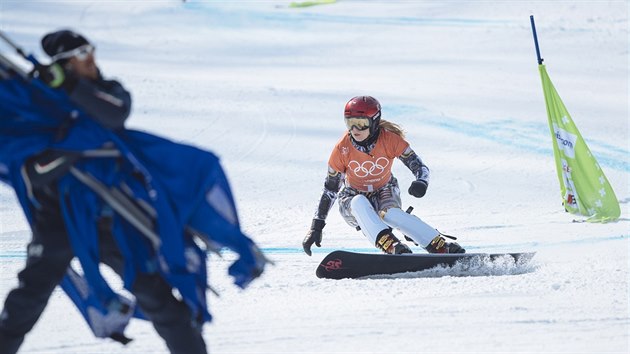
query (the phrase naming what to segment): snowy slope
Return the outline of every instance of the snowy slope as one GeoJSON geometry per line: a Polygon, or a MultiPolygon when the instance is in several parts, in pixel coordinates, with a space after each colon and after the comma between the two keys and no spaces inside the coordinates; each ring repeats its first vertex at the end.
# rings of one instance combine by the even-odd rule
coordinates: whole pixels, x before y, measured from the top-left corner
{"type": "MultiPolygon", "coordinates": [[[[335,4],[298,9],[287,8],[289,1],[67,1],[3,0],[0,4],[0,29],[40,57],[39,38],[48,31],[68,26],[82,32],[97,45],[97,59],[105,75],[119,78],[132,92],[135,106],[128,126],[212,150],[220,156],[232,183],[244,228],[277,263],[246,291],[237,291],[224,271],[233,256],[211,260],[211,282],[223,296],[209,299],[215,321],[204,329],[211,352],[273,353],[278,352],[629,352],[630,326],[628,275],[630,176],[628,101],[628,3],[624,1],[570,2],[514,1],[339,1],[335,4]],[[307,258],[300,245],[318,203],[330,149],[343,133],[342,110],[347,99],[360,94],[374,95],[383,103],[383,117],[402,124],[412,145],[432,171],[428,195],[419,200],[403,194],[403,204],[414,206],[416,214],[445,233],[456,235],[469,252],[538,251],[532,266],[516,268],[509,265],[480,267],[463,276],[459,270],[441,270],[392,278],[336,281],[316,279],[314,270],[323,256],[336,248],[375,252],[366,240],[343,222],[334,206],[327,221],[322,248],[307,258]],[[575,217],[563,212],[529,20],[535,14],[542,53],[551,79],[614,188],[622,208],[622,220],[608,224],[573,223],[575,217]]],[[[118,343],[95,339],[60,289],[22,348],[30,353],[126,353],[167,352],[149,324],[134,320],[128,332],[135,340],[123,350],[118,343]]],[[[22,267],[30,232],[10,189],[0,185],[0,299],[17,283],[15,275],[22,267]]],[[[393,169],[404,191],[413,177],[400,162],[393,169]]]]}

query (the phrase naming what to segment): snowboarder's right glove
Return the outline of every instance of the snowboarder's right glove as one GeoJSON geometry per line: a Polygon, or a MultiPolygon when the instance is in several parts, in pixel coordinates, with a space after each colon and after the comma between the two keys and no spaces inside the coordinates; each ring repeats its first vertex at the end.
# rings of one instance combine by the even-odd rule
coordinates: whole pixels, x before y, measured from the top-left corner
{"type": "Polygon", "coordinates": [[[311,247],[314,242],[317,247],[321,247],[322,235],[322,231],[325,225],[325,221],[321,219],[313,219],[312,223],[311,228],[304,239],[302,243],[304,251],[307,255],[311,256],[312,252],[311,251],[311,247]]]}
{"type": "Polygon", "coordinates": [[[411,185],[408,190],[409,194],[417,198],[419,198],[423,197],[426,193],[428,186],[427,182],[423,180],[416,180],[418,181],[413,181],[411,185]]]}

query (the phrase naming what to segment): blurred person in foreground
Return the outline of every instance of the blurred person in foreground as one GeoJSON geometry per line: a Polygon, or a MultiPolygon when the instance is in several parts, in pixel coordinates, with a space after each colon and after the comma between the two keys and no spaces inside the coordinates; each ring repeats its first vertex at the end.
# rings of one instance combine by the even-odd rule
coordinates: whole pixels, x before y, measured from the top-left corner
{"type": "Polygon", "coordinates": [[[18,275],[19,285],[8,294],[0,318],[0,354],[16,353],[44,310],[55,287],[60,284],[85,317],[97,337],[108,337],[125,344],[131,340],[123,335],[130,317],[149,319],[172,353],[207,353],[201,326],[211,319],[205,298],[207,284],[205,250],[195,244],[194,239],[202,239],[211,249],[226,247],[241,255],[229,270],[238,286],[245,287],[263,272],[266,260],[254,243],[241,232],[228,183],[216,157],[210,153],[143,133],[128,130],[123,126],[131,111],[131,95],[118,81],[104,79],[95,61],[95,46],[82,35],[70,30],[60,30],[44,36],[41,42],[43,50],[52,59],[49,65],[36,64],[32,73],[33,81],[1,80],[0,91],[16,86],[26,94],[12,97],[14,105],[7,105],[5,116],[38,119],[46,123],[29,134],[14,134],[9,137],[18,144],[23,138],[35,142],[19,163],[10,160],[8,151],[0,151],[0,163],[21,168],[10,169],[1,179],[15,188],[32,230],[25,267],[18,275]],[[123,278],[125,287],[134,295],[135,301],[113,292],[98,270],[99,263],[105,263],[123,278]],[[70,262],[77,256],[85,274],[74,271],[70,262]],[[21,99],[29,99],[28,105],[19,105],[21,99]]]}

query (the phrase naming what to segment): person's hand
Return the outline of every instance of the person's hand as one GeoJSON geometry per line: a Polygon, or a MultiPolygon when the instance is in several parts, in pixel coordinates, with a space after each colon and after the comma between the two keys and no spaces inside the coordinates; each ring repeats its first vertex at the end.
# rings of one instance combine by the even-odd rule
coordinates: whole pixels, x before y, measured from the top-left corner
{"type": "Polygon", "coordinates": [[[324,220],[318,219],[313,219],[312,223],[311,228],[308,232],[302,243],[303,247],[305,253],[310,256],[312,255],[311,248],[314,243],[317,247],[321,247],[322,235],[322,231],[325,225],[324,220]]]}
{"type": "Polygon", "coordinates": [[[411,185],[408,190],[409,194],[417,198],[420,198],[424,196],[428,187],[428,183],[426,181],[422,180],[412,181],[411,185]]]}
{"type": "Polygon", "coordinates": [[[69,75],[66,71],[59,63],[53,63],[49,65],[37,65],[32,75],[37,78],[43,82],[50,87],[63,89],[67,92],[71,91],[75,84],[76,79],[71,75],[69,75]]]}

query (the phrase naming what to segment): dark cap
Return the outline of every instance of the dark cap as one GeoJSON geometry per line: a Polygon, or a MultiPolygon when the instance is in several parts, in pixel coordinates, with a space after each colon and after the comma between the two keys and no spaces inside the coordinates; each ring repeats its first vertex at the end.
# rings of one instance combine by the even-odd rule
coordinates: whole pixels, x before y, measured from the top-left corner
{"type": "Polygon", "coordinates": [[[45,35],[40,42],[45,53],[52,57],[61,53],[70,51],[87,44],[90,44],[86,38],[79,34],[71,30],[60,30],[45,35]]]}

